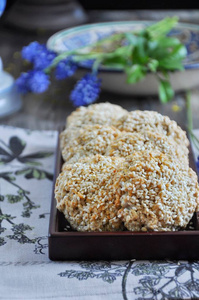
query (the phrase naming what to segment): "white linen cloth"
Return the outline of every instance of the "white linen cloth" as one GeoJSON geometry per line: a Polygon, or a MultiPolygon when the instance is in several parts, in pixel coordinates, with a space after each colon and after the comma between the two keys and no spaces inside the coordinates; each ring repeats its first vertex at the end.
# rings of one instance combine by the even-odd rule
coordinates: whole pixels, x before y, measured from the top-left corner
{"type": "MultiPolygon", "coordinates": [[[[48,232],[52,187],[52,179],[54,167],[55,151],[58,135],[57,131],[33,131],[5,126],[0,126],[0,258],[0,299],[51,299],[94,300],[109,299],[113,300],[130,299],[189,299],[199,297],[199,262],[173,261],[134,261],[60,262],[50,261],[48,257],[48,232]]],[[[199,130],[194,132],[199,136],[199,130]]],[[[195,159],[199,153],[195,152],[195,159]]]]}

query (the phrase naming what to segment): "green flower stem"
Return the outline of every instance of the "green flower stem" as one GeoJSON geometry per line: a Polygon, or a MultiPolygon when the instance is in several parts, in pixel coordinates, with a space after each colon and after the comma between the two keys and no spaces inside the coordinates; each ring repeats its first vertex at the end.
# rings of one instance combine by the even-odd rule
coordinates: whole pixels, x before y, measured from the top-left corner
{"type": "Polygon", "coordinates": [[[72,51],[66,51],[59,55],[55,58],[50,66],[44,69],[44,72],[47,74],[49,74],[51,70],[52,69],[62,60],[73,54],[74,54],[75,51],[74,50],[72,51]]]}
{"type": "Polygon", "coordinates": [[[75,55],[74,61],[78,62],[81,61],[88,59],[95,59],[99,57],[100,56],[106,56],[106,53],[91,53],[93,52],[85,53],[81,52],[81,50],[88,48],[93,48],[98,46],[102,44],[106,41],[112,42],[116,40],[120,40],[124,37],[124,33],[119,33],[107,37],[91,44],[90,45],[86,45],[81,47],[77,50],[66,51],[57,56],[53,61],[51,65],[44,70],[45,73],[47,74],[62,60],[68,57],[69,56],[75,55]]]}
{"type": "Polygon", "coordinates": [[[101,64],[102,60],[99,58],[97,59],[96,59],[93,65],[92,69],[92,73],[95,74],[98,72],[99,66],[101,64]]]}

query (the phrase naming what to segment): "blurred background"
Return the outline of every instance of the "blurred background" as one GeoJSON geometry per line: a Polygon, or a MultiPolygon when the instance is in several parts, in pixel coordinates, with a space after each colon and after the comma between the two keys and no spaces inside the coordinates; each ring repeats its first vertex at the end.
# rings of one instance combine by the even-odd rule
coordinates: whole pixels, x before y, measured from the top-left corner
{"type": "MultiPolygon", "coordinates": [[[[171,0],[161,1],[153,0],[155,1],[141,0],[138,1],[104,0],[12,0],[0,0],[0,2],[6,1],[5,10],[0,19],[0,56],[3,62],[4,70],[13,76],[13,78],[17,78],[22,71],[26,71],[27,67],[20,54],[22,47],[27,45],[34,40],[44,44],[52,34],[60,30],[84,24],[111,21],[136,20],[159,20],[167,16],[178,16],[180,22],[199,24],[199,3],[192,0],[186,1],[175,1],[171,0]]],[[[52,82],[50,90],[40,95],[28,95],[23,97],[23,107],[20,113],[3,119],[1,119],[1,123],[21,127],[48,129],[57,129],[54,127],[59,125],[58,119],[61,123],[65,123],[66,111],[68,115],[74,108],[68,100],[68,94],[74,84],[71,78],[71,81],[56,83],[52,82]]],[[[162,107],[157,99],[150,97],[145,101],[141,102],[137,97],[133,102],[126,98],[105,93],[102,93],[100,100],[118,103],[124,103],[128,109],[150,109],[150,103],[156,103],[157,110],[162,111],[162,107]]],[[[173,113],[168,104],[164,109],[166,114],[170,115],[171,118],[176,118],[173,113]]],[[[177,95],[177,101],[184,107],[183,101],[181,95],[177,95]]],[[[196,96],[196,102],[193,101],[193,109],[195,109],[194,104],[199,102],[196,96]]],[[[196,117],[194,117],[194,124],[198,125],[196,117]]],[[[184,119],[183,113],[180,119],[184,119]]]]}
{"type": "Polygon", "coordinates": [[[14,26],[29,30],[36,30],[34,29],[57,31],[55,30],[66,28],[66,26],[73,26],[74,24],[113,20],[135,19],[159,19],[165,14],[169,15],[176,14],[180,17],[181,21],[199,22],[198,13],[199,3],[195,1],[175,1],[171,0],[163,1],[154,0],[154,1],[141,0],[137,1],[105,0],[42,0],[7,0],[5,11],[1,19],[2,22],[8,26],[14,26]]]}

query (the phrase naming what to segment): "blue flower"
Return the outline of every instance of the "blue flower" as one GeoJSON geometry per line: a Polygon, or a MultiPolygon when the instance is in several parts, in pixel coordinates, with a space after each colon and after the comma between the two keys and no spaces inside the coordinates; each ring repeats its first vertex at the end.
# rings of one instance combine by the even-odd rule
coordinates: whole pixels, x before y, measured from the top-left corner
{"type": "Polygon", "coordinates": [[[32,70],[34,71],[30,71],[29,75],[30,77],[28,81],[29,88],[31,92],[36,93],[41,93],[47,90],[50,83],[49,78],[50,77],[43,72],[41,71],[32,70]]]}
{"type": "Polygon", "coordinates": [[[20,93],[25,94],[29,92],[29,88],[27,83],[29,79],[29,74],[27,73],[22,73],[19,78],[17,78],[15,82],[17,86],[18,90],[20,93]]]}
{"type": "Polygon", "coordinates": [[[47,49],[43,49],[42,51],[38,51],[40,52],[35,57],[33,61],[34,68],[38,70],[42,70],[48,67],[52,62],[56,56],[56,53],[52,51],[50,51],[47,49]]]}
{"type": "Polygon", "coordinates": [[[59,62],[57,66],[55,71],[55,75],[56,79],[61,80],[70,77],[74,74],[77,69],[77,64],[75,62],[74,63],[70,57],[67,58],[59,62]]]}
{"type": "Polygon", "coordinates": [[[80,106],[87,105],[94,102],[98,97],[100,91],[101,81],[96,75],[92,74],[86,74],[82,79],[78,81],[73,91],[71,92],[70,99],[73,102],[74,106],[80,106]]]}
{"type": "Polygon", "coordinates": [[[36,41],[31,43],[27,46],[23,47],[22,52],[22,57],[32,63],[33,63],[35,69],[39,70],[43,70],[44,69],[50,65],[56,56],[56,53],[53,51],[47,49],[45,45],[40,44],[36,41]]]}
{"type": "Polygon", "coordinates": [[[37,54],[45,49],[45,45],[42,45],[40,44],[36,41],[33,42],[29,44],[29,45],[22,48],[21,55],[22,53],[22,58],[28,60],[29,62],[33,62],[35,58],[35,57],[37,54]]]}
{"type": "Polygon", "coordinates": [[[22,73],[20,77],[16,80],[16,84],[18,88],[19,92],[23,93],[24,94],[28,92],[39,93],[41,93],[47,90],[50,83],[49,78],[50,77],[43,72],[39,70],[32,70],[26,73],[22,73]]]}
{"type": "Polygon", "coordinates": [[[89,59],[79,62],[79,65],[84,67],[87,68],[91,69],[95,61],[95,59],[89,59]]]}

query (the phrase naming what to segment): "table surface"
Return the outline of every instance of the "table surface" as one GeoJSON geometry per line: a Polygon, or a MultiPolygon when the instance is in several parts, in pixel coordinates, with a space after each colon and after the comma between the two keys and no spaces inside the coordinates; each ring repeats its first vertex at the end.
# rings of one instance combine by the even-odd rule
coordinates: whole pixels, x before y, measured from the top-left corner
{"type": "MultiPolygon", "coordinates": [[[[53,81],[47,92],[39,95],[30,94],[23,96],[23,108],[18,112],[9,116],[0,119],[0,124],[2,124],[25,128],[43,130],[56,130],[65,123],[65,119],[74,109],[69,100],[69,95],[75,81],[71,79],[61,82],[53,81]]],[[[0,24],[0,52],[4,65],[4,69],[12,74],[16,78],[19,76],[20,72],[24,71],[27,67],[22,60],[20,55],[20,51],[23,46],[28,44],[32,41],[36,40],[40,42],[45,43],[52,32],[39,30],[35,32],[31,32],[6,25],[6,21],[0,24]]],[[[172,119],[176,120],[180,126],[186,126],[186,108],[185,93],[177,93],[172,101],[166,105],[162,105],[159,101],[157,97],[153,96],[144,97],[128,96],[108,93],[103,90],[98,101],[102,102],[107,101],[120,105],[129,110],[139,109],[144,110],[154,110],[168,116],[172,119]],[[177,104],[180,108],[177,112],[172,107],[177,104]]],[[[89,23],[104,21],[142,19],[155,19],[174,14],[179,16],[180,21],[191,22],[198,23],[199,10],[186,12],[184,11],[131,11],[87,11],[88,21],[89,23]]],[[[192,90],[192,99],[193,123],[195,128],[199,128],[199,123],[197,117],[199,110],[199,90],[197,87],[192,90]]]]}

